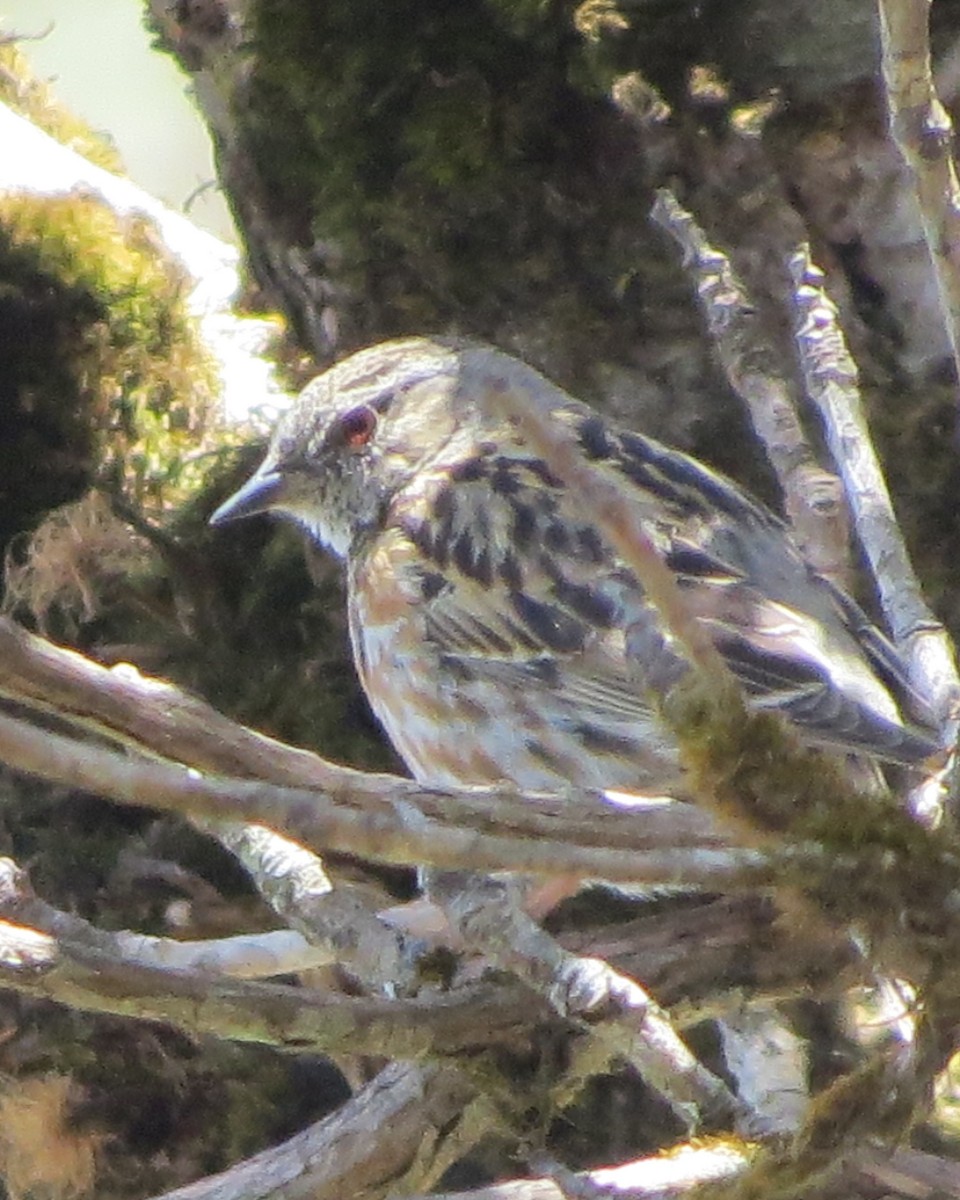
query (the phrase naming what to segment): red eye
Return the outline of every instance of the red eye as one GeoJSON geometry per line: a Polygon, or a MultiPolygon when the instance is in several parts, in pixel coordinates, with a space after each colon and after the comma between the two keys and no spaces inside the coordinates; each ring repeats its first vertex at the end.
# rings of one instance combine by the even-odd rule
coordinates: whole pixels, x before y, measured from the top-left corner
{"type": "Polygon", "coordinates": [[[368,444],[376,429],[377,423],[377,415],[373,409],[367,406],[361,406],[345,414],[338,422],[338,427],[343,444],[348,447],[358,449],[368,444]]]}

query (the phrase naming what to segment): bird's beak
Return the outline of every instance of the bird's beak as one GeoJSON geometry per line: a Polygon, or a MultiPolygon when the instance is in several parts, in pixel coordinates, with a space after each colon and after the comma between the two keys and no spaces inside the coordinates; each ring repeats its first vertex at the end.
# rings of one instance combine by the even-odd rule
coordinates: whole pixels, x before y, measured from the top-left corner
{"type": "Polygon", "coordinates": [[[209,519],[209,524],[215,526],[268,511],[279,506],[285,489],[285,476],[277,470],[261,468],[237,491],[218,507],[209,519]]]}

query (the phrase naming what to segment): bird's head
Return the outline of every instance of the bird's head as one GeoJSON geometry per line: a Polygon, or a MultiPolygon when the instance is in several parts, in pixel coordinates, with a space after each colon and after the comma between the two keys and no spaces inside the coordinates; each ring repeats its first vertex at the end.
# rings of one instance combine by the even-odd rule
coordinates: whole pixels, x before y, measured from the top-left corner
{"type": "Polygon", "coordinates": [[[217,509],[210,520],[213,525],[271,510],[293,517],[319,542],[344,558],[363,532],[376,528],[392,498],[455,435],[466,436],[471,406],[457,403],[463,344],[452,340],[414,338],[380,344],[352,355],[311,381],[276,425],[265,460],[249,480],[217,509]]]}

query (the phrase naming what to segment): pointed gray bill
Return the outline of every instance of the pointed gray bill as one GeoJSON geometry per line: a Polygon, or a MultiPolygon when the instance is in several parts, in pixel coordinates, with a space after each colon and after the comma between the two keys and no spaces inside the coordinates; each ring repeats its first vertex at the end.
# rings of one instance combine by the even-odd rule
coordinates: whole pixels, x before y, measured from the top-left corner
{"type": "Polygon", "coordinates": [[[276,506],[281,497],[284,487],[284,476],[279,472],[270,470],[262,473],[258,471],[237,491],[218,507],[209,519],[209,525],[215,526],[268,511],[276,506]]]}

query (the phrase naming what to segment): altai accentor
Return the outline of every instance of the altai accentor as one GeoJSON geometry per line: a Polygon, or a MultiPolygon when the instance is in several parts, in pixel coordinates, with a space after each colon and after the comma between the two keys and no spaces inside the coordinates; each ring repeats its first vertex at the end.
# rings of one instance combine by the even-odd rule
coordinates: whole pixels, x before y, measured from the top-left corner
{"type": "Polygon", "coordinates": [[[576,438],[584,457],[621,489],[753,705],[780,710],[809,743],[912,765],[939,748],[921,718],[898,655],[852,601],[809,569],[779,518],[726,479],[682,453],[607,421],[516,359],[491,348],[456,339],[411,337],[359,351],[313,380],[278,424],[263,466],[213,516],[214,523],[269,510],[287,514],[346,562],[350,629],[356,666],[373,709],[416,779],[433,785],[513,783],[529,790],[566,785],[632,791],[683,789],[677,747],[658,719],[627,653],[657,616],[634,576],[583,512],[577,493],[556,477],[491,398],[500,391],[543,407],[576,438]]]}

